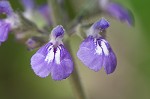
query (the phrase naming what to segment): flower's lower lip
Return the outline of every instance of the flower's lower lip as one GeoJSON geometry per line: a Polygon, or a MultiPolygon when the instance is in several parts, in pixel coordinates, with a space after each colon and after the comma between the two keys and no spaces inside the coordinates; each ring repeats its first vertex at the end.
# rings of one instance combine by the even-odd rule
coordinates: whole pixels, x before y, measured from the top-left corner
{"type": "Polygon", "coordinates": [[[107,74],[108,74],[112,73],[115,69],[117,64],[116,59],[116,57],[109,44],[105,39],[101,37],[97,38],[93,37],[94,36],[90,36],[86,38],[81,44],[77,53],[78,58],[80,59],[83,64],[92,70],[96,71],[96,72],[100,70],[103,66],[105,70],[107,74]]]}

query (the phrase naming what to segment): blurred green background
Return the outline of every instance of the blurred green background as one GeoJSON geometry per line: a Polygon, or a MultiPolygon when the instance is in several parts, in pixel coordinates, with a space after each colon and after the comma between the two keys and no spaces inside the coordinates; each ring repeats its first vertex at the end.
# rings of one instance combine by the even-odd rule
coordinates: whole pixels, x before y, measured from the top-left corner
{"type": "MultiPolygon", "coordinates": [[[[142,0],[115,0],[121,3],[132,11],[135,18],[135,27],[130,27],[126,24],[118,21],[107,16],[106,17],[111,22],[111,26],[108,30],[108,40],[117,56],[118,62],[117,68],[115,72],[109,76],[105,74],[103,70],[97,73],[90,70],[84,66],[76,59],[78,63],[78,68],[80,75],[81,80],[86,93],[89,99],[150,99],[150,44],[150,29],[149,25],[150,19],[149,7],[150,1],[148,0],[140,1],[142,0]]],[[[71,84],[68,79],[61,81],[54,81],[49,77],[42,79],[35,75],[31,68],[30,63],[30,58],[36,51],[31,52],[27,51],[25,46],[15,41],[13,35],[9,35],[9,39],[4,43],[0,47],[0,99],[75,99],[73,93],[71,84]]],[[[77,50],[79,45],[81,41],[78,37],[72,37],[71,45],[73,44],[74,55],[77,50]]],[[[14,9],[21,9],[18,0],[14,1],[15,0],[10,0],[11,3],[14,9]]],[[[38,0],[39,4],[45,1],[38,0]]],[[[84,0],[76,0],[81,2],[84,0]]]]}

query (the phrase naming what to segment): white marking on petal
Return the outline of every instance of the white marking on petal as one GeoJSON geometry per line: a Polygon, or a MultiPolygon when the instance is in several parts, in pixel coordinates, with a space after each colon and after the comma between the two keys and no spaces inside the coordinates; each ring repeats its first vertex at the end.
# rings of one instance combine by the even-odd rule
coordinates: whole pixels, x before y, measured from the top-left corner
{"type": "Polygon", "coordinates": [[[48,53],[45,59],[45,61],[47,61],[49,63],[53,61],[54,57],[54,49],[52,44],[48,49],[48,53]]]}
{"type": "Polygon", "coordinates": [[[108,56],[109,55],[109,51],[105,43],[107,43],[103,40],[102,39],[101,44],[102,48],[105,55],[108,56]]]}
{"type": "Polygon", "coordinates": [[[95,51],[97,52],[95,53],[99,55],[102,54],[102,49],[99,45],[96,39],[94,39],[94,42],[96,46],[95,51]]]}
{"type": "Polygon", "coordinates": [[[95,50],[98,55],[102,54],[102,49],[97,43],[96,49],[95,50]]]}
{"type": "Polygon", "coordinates": [[[55,60],[56,64],[60,64],[60,52],[61,48],[59,47],[58,46],[55,54],[55,60]]]}

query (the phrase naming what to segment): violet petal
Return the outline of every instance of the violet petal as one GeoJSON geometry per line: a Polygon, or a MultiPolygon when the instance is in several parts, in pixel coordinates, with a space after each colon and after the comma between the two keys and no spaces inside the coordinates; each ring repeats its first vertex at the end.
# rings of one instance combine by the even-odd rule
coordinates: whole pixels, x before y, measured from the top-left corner
{"type": "Polygon", "coordinates": [[[99,44],[99,43],[96,38],[94,38],[91,36],[90,36],[84,40],[81,44],[79,49],[77,53],[78,58],[84,63],[84,65],[91,69],[95,71],[99,71],[101,68],[103,64],[103,57],[104,57],[102,49],[100,45],[99,44]]]}
{"type": "Polygon", "coordinates": [[[2,42],[6,41],[8,37],[8,33],[10,30],[10,24],[9,23],[5,23],[5,22],[1,20],[0,23],[0,42],[2,42]]]}
{"type": "Polygon", "coordinates": [[[55,61],[53,61],[51,68],[51,75],[53,80],[62,80],[67,78],[68,77],[69,77],[73,70],[73,62],[71,57],[69,53],[64,47],[63,45],[59,45],[56,50],[55,57],[55,61]]]}
{"type": "Polygon", "coordinates": [[[102,39],[101,44],[104,54],[104,60],[103,65],[105,70],[107,74],[109,74],[113,72],[114,72],[115,69],[117,64],[117,60],[115,55],[109,43],[104,39],[102,39]]]}
{"type": "Polygon", "coordinates": [[[31,64],[32,68],[36,75],[38,75],[40,77],[45,77],[49,75],[50,73],[50,69],[51,63],[49,63],[46,61],[45,60],[49,50],[51,50],[48,48],[51,48],[49,47],[53,45],[51,43],[47,43],[47,44],[43,46],[32,56],[31,60],[31,64]]]}

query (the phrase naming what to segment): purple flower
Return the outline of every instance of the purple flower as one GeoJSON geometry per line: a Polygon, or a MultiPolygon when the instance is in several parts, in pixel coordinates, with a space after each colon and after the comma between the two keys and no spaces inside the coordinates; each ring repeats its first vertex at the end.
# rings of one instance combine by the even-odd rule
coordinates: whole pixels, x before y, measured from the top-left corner
{"type": "Polygon", "coordinates": [[[8,33],[10,30],[10,29],[15,27],[17,25],[15,23],[16,17],[14,21],[14,18],[15,16],[11,7],[8,1],[0,1],[0,13],[2,14],[6,14],[7,17],[4,19],[0,19],[0,43],[1,43],[7,40],[8,34],[8,33]]]}
{"type": "Polygon", "coordinates": [[[49,5],[45,4],[45,5],[40,6],[38,10],[39,12],[43,17],[46,21],[48,25],[51,25],[52,24],[51,15],[51,11],[49,5]]]}
{"type": "Polygon", "coordinates": [[[132,17],[130,16],[132,16],[128,9],[125,8],[121,5],[117,3],[110,3],[109,5],[108,3],[107,9],[108,13],[112,16],[120,20],[121,21],[127,22],[129,25],[133,25],[134,24],[133,21],[132,17]]]}
{"type": "Polygon", "coordinates": [[[62,38],[64,34],[64,30],[62,26],[59,25],[52,30],[51,34],[51,38],[50,42],[49,42],[43,46],[32,56],[31,60],[31,64],[33,71],[34,69],[35,74],[39,76],[40,77],[48,77],[46,76],[51,75],[52,79],[55,80],[62,80],[68,77],[69,77],[73,70],[73,62],[71,57],[69,53],[65,47],[64,46],[62,42],[62,38]]]}
{"type": "MultiPolygon", "coordinates": [[[[101,20],[95,23],[91,26],[90,32],[92,32],[81,44],[77,53],[78,58],[84,63],[84,65],[93,70],[97,72],[98,71],[99,71],[103,66],[107,74],[109,74],[113,72],[115,70],[117,63],[116,57],[111,47],[108,42],[109,41],[107,41],[102,37],[98,34],[101,30],[100,29],[104,27],[101,27],[103,23],[104,19],[101,20]],[[95,26],[94,28],[95,24],[97,24],[96,27],[95,26]],[[99,26],[99,32],[98,30],[97,26],[98,28],[99,26]],[[97,36],[96,34],[97,32],[97,36]]],[[[106,24],[107,25],[110,23],[106,24]]]]}
{"type": "Polygon", "coordinates": [[[134,20],[131,12],[126,8],[120,4],[118,3],[111,2],[108,0],[99,0],[99,1],[101,8],[111,16],[112,16],[117,19],[121,21],[126,22],[130,25],[134,25],[134,20]]]}

